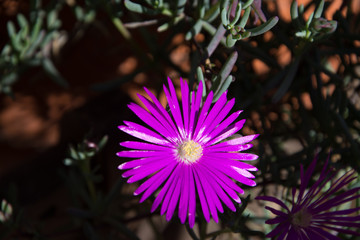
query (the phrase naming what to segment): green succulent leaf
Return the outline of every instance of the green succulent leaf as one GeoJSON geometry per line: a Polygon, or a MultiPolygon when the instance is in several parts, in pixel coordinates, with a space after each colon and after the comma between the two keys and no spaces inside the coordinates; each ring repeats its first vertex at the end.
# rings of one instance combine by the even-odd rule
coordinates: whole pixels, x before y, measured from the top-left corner
{"type": "Polygon", "coordinates": [[[197,67],[197,77],[200,85],[201,83],[203,86],[203,91],[202,96],[205,97],[206,95],[206,86],[205,81],[201,67],[197,67]]]}
{"type": "Polygon", "coordinates": [[[324,0],[321,0],[321,1],[315,12],[314,16],[315,20],[316,18],[320,18],[322,14],[324,6],[324,0]]]}
{"type": "Polygon", "coordinates": [[[235,78],[231,75],[229,75],[222,83],[218,88],[215,94],[214,93],[214,97],[213,102],[216,102],[224,92],[228,89],[230,85],[234,80],[235,78]]]}
{"type": "Polygon", "coordinates": [[[247,29],[247,31],[251,32],[251,36],[255,36],[260,35],[268,31],[276,25],[279,19],[276,15],[275,17],[270,18],[268,21],[257,27],[251,29],[247,29]]]}
{"type": "Polygon", "coordinates": [[[203,24],[203,20],[201,19],[199,19],[187,33],[186,32],[185,38],[187,41],[193,38],[201,31],[203,24]]]}
{"type": "Polygon", "coordinates": [[[43,61],[43,67],[45,71],[49,76],[54,81],[61,86],[66,87],[68,86],[68,84],[66,80],[62,77],[52,62],[49,58],[44,58],[43,61]]]}
{"type": "Polygon", "coordinates": [[[40,13],[38,18],[37,18],[35,23],[33,27],[31,32],[30,41],[31,43],[35,41],[38,37],[39,33],[41,30],[43,22],[43,18],[42,18],[40,13]]]}
{"type": "Polygon", "coordinates": [[[253,5],[254,0],[249,0],[243,4],[242,7],[243,9],[247,9],[252,3],[253,5]]]}
{"type": "Polygon", "coordinates": [[[291,7],[290,11],[292,20],[298,19],[299,16],[298,9],[297,1],[295,0],[294,0],[291,5],[291,7]]]}
{"type": "Polygon", "coordinates": [[[147,7],[144,6],[137,3],[135,3],[129,0],[125,0],[124,3],[125,7],[129,10],[133,12],[143,14],[154,15],[158,14],[158,11],[156,11],[147,7]]]}
{"type": "Polygon", "coordinates": [[[226,46],[229,47],[229,48],[234,46],[237,40],[233,38],[232,34],[228,34],[226,38],[226,46]]]}
{"type": "Polygon", "coordinates": [[[224,8],[222,9],[220,15],[221,13],[221,19],[222,23],[224,26],[225,28],[229,23],[227,12],[227,10],[228,9],[224,8]]]}
{"type": "Polygon", "coordinates": [[[240,2],[237,5],[235,13],[235,17],[234,18],[231,22],[230,25],[233,26],[238,22],[241,16],[242,6],[240,2]]]}
{"type": "Polygon", "coordinates": [[[242,17],[238,25],[236,25],[240,28],[244,28],[249,18],[251,12],[251,8],[246,8],[242,17]]]}

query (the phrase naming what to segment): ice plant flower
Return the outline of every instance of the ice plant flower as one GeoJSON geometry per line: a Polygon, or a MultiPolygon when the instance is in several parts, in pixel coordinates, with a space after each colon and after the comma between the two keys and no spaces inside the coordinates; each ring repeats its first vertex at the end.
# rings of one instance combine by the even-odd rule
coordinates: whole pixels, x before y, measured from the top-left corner
{"type": "Polygon", "coordinates": [[[235,103],[235,99],[227,100],[226,92],[222,94],[216,103],[212,106],[213,95],[211,91],[205,101],[201,101],[203,91],[201,83],[196,92],[190,94],[188,84],[181,79],[182,104],[178,101],[175,89],[170,79],[168,78],[169,90],[164,84],[164,91],[171,111],[166,110],[149,90],[145,88],[152,102],[143,96],[137,95],[149,111],[133,103],[128,106],[147,126],[140,125],[129,121],[124,121],[124,125],[119,126],[119,129],[135,137],[145,141],[127,141],[119,144],[129,149],[117,153],[118,157],[136,158],[120,165],[118,169],[127,170],[122,175],[131,183],[147,178],[135,191],[134,195],[142,194],[140,202],[142,202],[155,192],[156,197],[151,208],[152,213],[161,205],[161,216],[166,212],[166,218],[168,222],[172,217],[177,206],[179,219],[183,224],[188,216],[189,224],[192,228],[195,222],[196,198],[200,200],[201,209],[206,220],[210,221],[210,214],[217,223],[218,221],[218,212],[224,212],[222,203],[232,210],[236,211],[233,201],[240,203],[239,193],[243,195],[244,191],[232,180],[251,186],[255,186],[254,176],[248,171],[256,171],[256,167],[241,161],[248,161],[258,159],[255,154],[238,152],[251,148],[253,144],[248,144],[259,135],[252,135],[226,140],[231,136],[239,131],[245,122],[244,120],[234,122],[242,111],[239,111],[229,114],[235,103]]]}
{"type": "Polygon", "coordinates": [[[264,207],[276,215],[274,219],[267,220],[266,224],[279,224],[266,236],[272,238],[294,240],[305,240],[309,239],[326,240],[341,239],[332,234],[336,232],[360,236],[360,233],[346,228],[351,228],[360,229],[360,217],[358,213],[360,211],[360,207],[351,208],[344,210],[338,210],[337,208],[344,203],[348,203],[360,197],[360,187],[354,188],[349,190],[341,191],[343,187],[347,185],[355,179],[354,171],[350,171],[343,175],[337,180],[334,179],[338,172],[327,169],[327,160],[320,174],[319,179],[306,190],[313,175],[317,160],[316,157],[304,174],[303,166],[301,166],[301,183],[298,191],[293,187],[292,192],[291,209],[279,199],[269,196],[259,196],[255,199],[269,201],[279,205],[283,210],[283,212],[268,206],[264,207]],[[323,189],[330,184],[330,187],[326,190],[323,189]]]}

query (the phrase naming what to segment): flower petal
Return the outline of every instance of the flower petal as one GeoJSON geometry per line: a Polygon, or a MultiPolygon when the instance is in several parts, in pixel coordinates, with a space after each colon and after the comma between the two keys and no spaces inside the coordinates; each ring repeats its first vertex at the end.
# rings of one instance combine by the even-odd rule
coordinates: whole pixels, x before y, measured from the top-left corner
{"type": "Polygon", "coordinates": [[[194,181],[191,179],[190,178],[190,167],[186,164],[185,164],[181,166],[184,170],[183,171],[183,182],[180,197],[179,208],[178,215],[182,224],[184,224],[184,223],[186,219],[188,207],[190,199],[189,200],[190,185],[190,181],[194,181]]]}
{"type": "Polygon", "coordinates": [[[178,133],[178,131],[175,125],[173,120],[172,119],[169,114],[157,99],[152,93],[153,92],[149,91],[145,86],[144,89],[153,102],[156,106],[158,110],[160,110],[162,114],[165,118],[167,122],[171,127],[173,130],[173,131],[178,133]]]}
{"type": "Polygon", "coordinates": [[[185,171],[187,170],[185,169],[181,166],[180,169],[178,180],[173,193],[171,196],[171,200],[170,201],[169,206],[166,213],[166,220],[169,221],[172,217],[175,210],[177,204],[179,200],[181,186],[183,185],[184,170],[185,171]]]}
{"type": "Polygon", "coordinates": [[[265,206],[265,210],[266,209],[270,211],[274,214],[278,216],[284,217],[285,218],[289,217],[288,213],[283,213],[285,212],[280,211],[268,206],[265,206]]]}
{"type": "Polygon", "coordinates": [[[254,145],[250,144],[246,144],[244,145],[231,145],[220,147],[213,147],[217,145],[208,146],[206,149],[206,152],[233,152],[244,151],[249,149],[254,145]]]}
{"type": "Polygon", "coordinates": [[[201,178],[201,176],[199,173],[199,172],[198,168],[194,168],[195,171],[194,174],[197,178],[197,186],[200,185],[201,185],[204,192],[205,193],[206,191],[206,195],[205,199],[210,210],[211,215],[212,215],[215,222],[218,222],[218,218],[216,206],[215,199],[213,199],[212,189],[208,187],[207,181],[204,180],[206,179],[201,178]]]}
{"type": "MultiPolygon", "coordinates": [[[[213,129],[218,126],[219,123],[224,120],[224,119],[228,114],[234,105],[235,104],[235,100],[234,98],[229,101],[228,101],[226,105],[220,109],[217,110],[215,107],[218,102],[220,102],[220,99],[217,101],[210,113],[205,121],[208,120],[210,124],[209,125],[206,130],[205,134],[212,132],[213,129]],[[211,116],[212,112],[214,112],[214,116],[211,116]]],[[[224,95],[225,97],[225,103],[226,101],[226,95],[224,95]]]]}
{"type": "Polygon", "coordinates": [[[278,199],[274,197],[270,196],[258,196],[254,199],[258,200],[269,201],[277,204],[283,208],[286,209],[287,212],[290,212],[289,208],[281,201],[278,199]]]}
{"type": "Polygon", "coordinates": [[[123,170],[134,168],[149,164],[153,164],[157,162],[158,161],[167,161],[168,163],[173,162],[176,160],[173,158],[164,158],[164,156],[158,156],[160,157],[155,157],[143,158],[130,161],[123,163],[120,165],[119,165],[118,169],[123,170]]]}
{"type": "Polygon", "coordinates": [[[132,149],[145,150],[163,151],[167,151],[172,148],[173,149],[174,149],[173,145],[171,148],[167,146],[163,146],[149,143],[133,141],[124,141],[126,142],[121,142],[120,145],[124,147],[132,149]]]}
{"type": "Polygon", "coordinates": [[[224,190],[232,199],[238,203],[242,202],[241,201],[239,197],[235,191],[235,189],[239,191],[238,192],[243,193],[243,190],[239,187],[231,180],[223,174],[219,172],[217,173],[213,170],[215,169],[210,168],[206,165],[204,165],[204,169],[205,167],[208,171],[208,173],[209,177],[214,179],[224,190]]]}
{"type": "Polygon", "coordinates": [[[229,137],[233,134],[240,130],[243,126],[245,122],[245,119],[239,121],[229,126],[229,124],[233,122],[238,116],[241,113],[239,112],[240,111],[236,112],[231,115],[221,123],[218,126],[205,140],[206,146],[214,144],[223,140],[229,137]],[[208,139],[212,139],[210,141],[206,140],[208,139]]]}
{"type": "Polygon", "coordinates": [[[258,156],[254,154],[247,153],[221,152],[213,152],[209,154],[208,154],[205,150],[204,155],[206,154],[212,157],[213,158],[223,159],[234,160],[252,161],[258,159],[258,156]]]}
{"type": "MultiPolygon", "coordinates": [[[[167,128],[164,127],[158,119],[157,119],[151,114],[143,108],[138,105],[134,103],[132,103],[128,105],[128,106],[142,121],[162,135],[167,139],[173,142],[176,140],[176,135],[174,135],[174,133],[169,132],[167,128]]],[[[139,98],[144,100],[145,101],[143,97],[139,95],[139,98]]]]}
{"type": "Polygon", "coordinates": [[[117,157],[135,158],[152,157],[160,156],[166,154],[171,156],[171,153],[167,152],[157,151],[145,151],[134,150],[130,151],[122,151],[117,153],[117,157]]]}
{"type": "Polygon", "coordinates": [[[185,131],[182,119],[182,117],[178,100],[177,101],[177,97],[174,86],[171,81],[170,78],[168,78],[169,90],[167,89],[165,85],[163,87],[171,112],[175,121],[181,136],[185,137],[185,131]]]}
{"type": "Polygon", "coordinates": [[[174,182],[177,180],[180,168],[180,167],[178,164],[175,169],[170,176],[156,198],[155,199],[152,206],[151,211],[152,212],[154,212],[160,204],[164,197],[167,193],[170,186],[170,185],[174,185],[174,182]]]}
{"type": "MultiPolygon", "coordinates": [[[[358,208],[347,209],[345,210],[341,210],[335,211],[322,213],[318,214],[314,214],[313,217],[318,219],[325,218],[330,218],[336,220],[337,217],[334,216],[341,215],[339,216],[347,215],[360,211],[360,207],[356,207],[358,208]]],[[[343,218],[345,221],[345,218],[352,218],[350,217],[340,217],[343,218]]],[[[356,216],[360,221],[360,215],[356,216]]]]}
{"type": "Polygon", "coordinates": [[[235,167],[243,169],[245,169],[248,171],[257,171],[257,168],[252,165],[236,160],[229,159],[225,157],[217,156],[217,158],[214,158],[214,155],[204,155],[203,157],[204,161],[211,161],[216,165],[222,165],[225,167],[232,166],[230,167],[235,167]],[[220,162],[219,160],[220,158],[220,162]]]}
{"type": "MultiPolygon", "coordinates": [[[[215,192],[218,196],[222,202],[224,202],[225,205],[234,212],[236,211],[236,209],[233,203],[229,198],[227,194],[224,192],[223,188],[218,185],[220,185],[218,181],[215,181],[216,178],[214,179],[210,177],[205,178],[207,179],[210,185],[211,186],[212,186],[215,192]]],[[[211,174],[206,168],[202,168],[203,171],[205,176],[211,176],[211,174]]],[[[227,187],[226,185],[223,186],[227,187]]]]}
{"type": "Polygon", "coordinates": [[[316,239],[333,240],[339,240],[341,239],[337,237],[318,227],[316,227],[310,226],[310,227],[306,229],[306,231],[311,239],[316,239]]]}
{"type": "MultiPolygon", "coordinates": [[[[154,116],[159,122],[166,130],[165,133],[168,133],[168,137],[174,138],[179,137],[179,133],[176,128],[174,129],[163,114],[160,108],[159,110],[158,108],[155,104],[151,102],[146,98],[138,94],[138,96],[139,98],[146,107],[154,116]]],[[[163,109],[162,105],[161,108],[163,109]]],[[[145,116],[144,116],[145,118],[147,117],[145,116]]]]}
{"type": "Polygon", "coordinates": [[[202,100],[202,95],[203,87],[201,83],[198,87],[196,94],[193,92],[191,105],[190,114],[190,123],[188,133],[189,133],[188,137],[191,138],[193,138],[194,130],[196,127],[198,123],[198,122],[200,107],[202,100]]]}
{"type": "MultiPolygon", "coordinates": [[[[204,121],[201,125],[200,133],[203,135],[207,134],[211,131],[212,131],[214,127],[220,123],[234,104],[233,100],[228,107],[223,109],[223,108],[226,103],[227,99],[226,98],[226,94],[223,94],[214,105],[207,116],[206,117],[204,121]],[[216,120],[216,121],[213,120],[217,119],[216,120]]],[[[198,135],[194,135],[194,139],[198,139],[198,135]]]]}
{"type": "Polygon", "coordinates": [[[249,186],[256,186],[256,182],[255,182],[252,180],[248,179],[240,174],[236,171],[230,167],[228,166],[217,164],[211,161],[206,162],[214,168],[225,174],[230,177],[240,182],[249,186]]]}
{"type": "Polygon", "coordinates": [[[272,219],[266,220],[266,224],[270,224],[270,225],[274,224],[278,224],[282,222],[287,221],[288,218],[286,217],[280,216],[278,216],[272,219]]]}
{"type": "MultiPolygon", "coordinates": [[[[207,115],[212,102],[213,97],[213,93],[214,92],[210,91],[203,105],[203,106],[200,111],[197,123],[196,122],[196,127],[193,135],[195,136],[202,135],[203,131],[206,130],[202,127],[203,125],[203,123],[207,115]],[[199,132],[200,130],[200,134],[199,132]]],[[[194,124],[194,121],[191,123],[194,124]]]]}
{"type": "Polygon", "coordinates": [[[132,183],[140,180],[151,174],[156,172],[160,170],[170,163],[166,162],[168,161],[158,161],[157,164],[151,164],[145,165],[125,171],[122,175],[125,178],[130,177],[127,182],[130,183],[132,183]]]}
{"type": "Polygon", "coordinates": [[[204,168],[199,166],[197,166],[197,172],[200,178],[206,189],[206,192],[210,194],[216,207],[220,212],[224,212],[222,205],[219,198],[220,196],[217,195],[214,185],[210,184],[210,180],[207,176],[204,171],[204,168]]]}
{"type": "MultiPolygon", "coordinates": [[[[244,190],[237,185],[232,179],[227,176],[220,170],[216,168],[214,168],[211,166],[206,166],[209,168],[211,167],[211,172],[212,170],[216,175],[216,176],[224,182],[228,187],[237,192],[240,194],[244,194],[244,190]]],[[[234,196],[233,197],[233,198],[235,201],[240,203],[242,201],[234,196]]]]}
{"type": "Polygon", "coordinates": [[[285,234],[288,232],[291,225],[290,224],[287,220],[286,222],[283,222],[276,226],[271,232],[266,235],[266,237],[271,238],[272,238],[280,234],[279,238],[277,239],[284,239],[285,234]],[[283,237],[280,236],[283,235],[283,237]]]}
{"type": "Polygon", "coordinates": [[[197,172],[195,168],[193,168],[193,175],[195,180],[196,186],[196,187],[200,201],[200,202],[204,216],[205,219],[208,223],[210,220],[210,216],[209,209],[206,198],[205,198],[204,194],[204,190],[202,185],[199,179],[198,180],[197,172]]]}
{"type": "Polygon", "coordinates": [[[124,123],[129,126],[119,126],[118,128],[124,132],[128,134],[138,138],[146,141],[149,142],[166,146],[172,146],[172,144],[161,136],[150,130],[138,124],[126,121],[124,121],[124,123]]]}
{"type": "Polygon", "coordinates": [[[189,88],[187,83],[181,77],[180,79],[180,83],[182,95],[182,106],[183,110],[184,126],[187,133],[189,129],[189,119],[190,115],[189,106],[189,99],[190,101],[189,94],[189,88]]]}
{"type": "Polygon", "coordinates": [[[252,141],[258,137],[259,135],[260,134],[256,134],[252,135],[249,135],[233,139],[216,144],[211,146],[213,148],[220,148],[224,147],[229,146],[243,145],[252,141]]]}
{"type": "Polygon", "coordinates": [[[194,181],[193,169],[191,168],[189,168],[189,185],[190,183],[189,190],[189,194],[190,192],[189,199],[189,210],[188,212],[189,224],[191,228],[194,226],[196,213],[196,200],[195,185],[194,181]]]}
{"type": "Polygon", "coordinates": [[[181,176],[181,166],[180,166],[177,174],[172,183],[169,187],[167,192],[166,192],[164,200],[163,200],[160,212],[161,215],[165,214],[164,213],[169,211],[169,207],[171,203],[170,200],[173,195],[176,195],[178,181],[179,183],[181,176]]]}
{"type": "Polygon", "coordinates": [[[134,195],[138,195],[145,191],[140,200],[140,203],[146,200],[154,191],[158,189],[163,182],[168,178],[172,170],[175,168],[176,164],[177,163],[173,162],[152,176],[142,184],[134,191],[134,195]]]}

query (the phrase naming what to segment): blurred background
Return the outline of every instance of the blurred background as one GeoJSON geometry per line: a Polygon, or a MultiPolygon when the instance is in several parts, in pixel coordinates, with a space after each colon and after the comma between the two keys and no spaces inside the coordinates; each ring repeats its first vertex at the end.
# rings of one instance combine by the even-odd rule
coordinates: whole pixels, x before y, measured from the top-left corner
{"type": "MultiPolygon", "coordinates": [[[[248,119],[240,134],[261,134],[251,151],[259,155],[257,179],[258,187],[246,190],[244,207],[249,202],[248,209],[239,209],[238,214],[224,213],[221,225],[211,224],[199,235],[221,239],[262,239],[269,230],[263,223],[267,217],[260,205],[252,200],[257,194],[269,193],[277,195],[282,189],[297,185],[300,164],[308,165],[316,153],[325,160],[331,150],[332,167],[360,169],[360,2],[356,0],[326,0],[322,13],[306,23],[321,1],[299,0],[298,18],[294,16],[294,6],[290,0],[258,0],[249,5],[250,17],[239,29],[228,23],[227,30],[221,15],[222,3],[218,1],[167,1],[77,0],[49,1],[1,0],[0,8],[0,200],[4,199],[0,227],[0,238],[9,239],[171,239],[179,233],[178,239],[192,239],[175,217],[169,224],[157,212],[150,214],[151,199],[141,204],[131,195],[137,184],[127,185],[116,167],[125,160],[116,157],[115,153],[121,150],[118,143],[129,138],[116,128],[125,120],[138,121],[126,106],[131,102],[139,103],[136,94],[145,94],[143,87],[148,87],[165,106],[166,102],[162,87],[168,75],[179,89],[179,77],[187,79],[192,87],[204,83],[208,91],[212,90],[219,95],[227,89],[230,97],[236,97],[235,109],[243,109],[242,118],[248,119]]],[[[234,19],[236,12],[235,6],[227,17],[234,19]]]]}

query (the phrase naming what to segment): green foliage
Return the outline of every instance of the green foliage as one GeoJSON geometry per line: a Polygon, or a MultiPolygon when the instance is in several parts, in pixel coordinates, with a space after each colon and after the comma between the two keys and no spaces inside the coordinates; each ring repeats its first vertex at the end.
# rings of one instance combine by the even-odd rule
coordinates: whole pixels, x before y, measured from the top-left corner
{"type": "Polygon", "coordinates": [[[0,56],[0,73],[1,77],[0,82],[0,93],[12,94],[11,87],[24,72],[33,67],[42,66],[46,73],[56,82],[62,86],[67,86],[67,82],[65,80],[59,73],[52,62],[51,57],[51,50],[53,42],[61,38],[61,34],[59,30],[61,26],[61,22],[58,18],[59,9],[61,8],[61,4],[57,4],[48,12],[40,8],[35,8],[31,10],[31,14],[28,19],[23,14],[19,13],[17,16],[18,31],[14,22],[10,21],[7,22],[7,28],[9,39],[9,43],[4,46],[0,56]]]}
{"type": "Polygon", "coordinates": [[[0,222],[3,223],[8,222],[11,217],[13,213],[13,209],[11,204],[9,204],[4,198],[1,202],[0,211],[0,222]]]}
{"type": "MultiPolygon", "coordinates": [[[[86,140],[79,144],[75,147],[70,145],[69,150],[69,157],[64,160],[64,164],[69,167],[68,171],[61,173],[68,187],[73,203],[73,207],[69,211],[75,222],[80,223],[83,229],[83,233],[87,239],[100,239],[96,229],[96,225],[103,224],[110,226],[127,238],[136,240],[139,238],[123,223],[125,211],[119,209],[116,211],[109,211],[109,206],[113,207],[113,202],[119,199],[120,191],[125,181],[120,178],[106,194],[101,189],[97,189],[97,185],[101,182],[103,178],[98,172],[100,166],[96,166],[92,167],[92,161],[103,149],[107,145],[108,137],[104,136],[97,143],[86,140]]],[[[122,200],[127,197],[121,196],[122,200]]]]}
{"type": "Polygon", "coordinates": [[[316,9],[314,13],[312,13],[306,22],[304,20],[302,16],[304,13],[304,8],[302,7],[298,8],[296,0],[293,0],[291,7],[291,17],[293,21],[295,21],[299,29],[299,31],[294,34],[298,37],[311,42],[322,38],[329,34],[333,33],[337,27],[337,21],[331,20],[326,19],[321,17],[324,7],[324,0],[321,0],[320,4],[316,9]]]}
{"type": "Polygon", "coordinates": [[[250,29],[246,29],[245,26],[248,21],[254,0],[249,0],[243,4],[241,1],[236,5],[235,14],[232,19],[231,12],[235,1],[231,1],[231,5],[229,0],[223,0],[221,6],[221,20],[224,26],[229,32],[226,39],[226,43],[227,47],[233,47],[236,43],[236,41],[265,33],[275,26],[278,21],[278,17],[273,17],[264,23],[259,26],[250,29]],[[244,10],[242,17],[241,16],[242,10],[244,10]]]}

